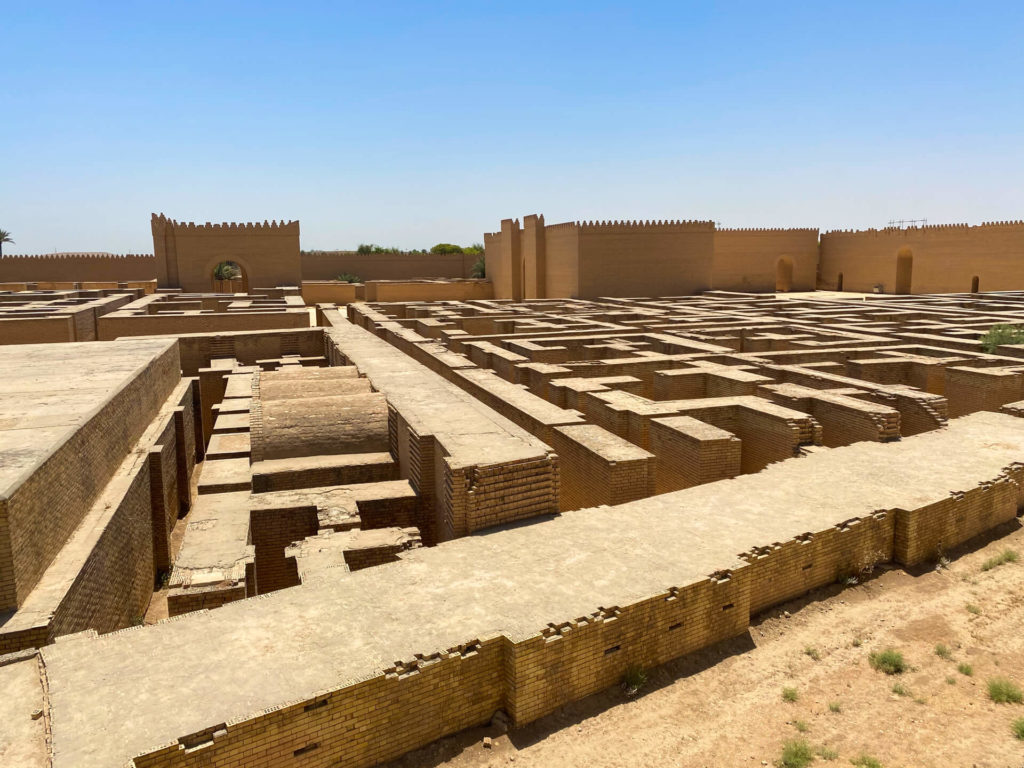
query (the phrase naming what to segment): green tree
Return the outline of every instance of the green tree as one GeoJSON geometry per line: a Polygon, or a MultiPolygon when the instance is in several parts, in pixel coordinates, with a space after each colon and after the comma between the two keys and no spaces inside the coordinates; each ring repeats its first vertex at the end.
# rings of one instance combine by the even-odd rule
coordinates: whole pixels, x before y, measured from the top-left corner
{"type": "Polygon", "coordinates": [[[457,245],[449,243],[439,243],[430,248],[430,253],[435,254],[459,254],[464,252],[463,248],[457,245]]]}
{"type": "Polygon", "coordinates": [[[227,261],[217,264],[214,270],[214,278],[218,280],[231,280],[241,276],[241,270],[232,262],[227,261]]]}
{"type": "Polygon", "coordinates": [[[10,237],[11,233],[6,230],[0,229],[0,257],[2,257],[2,243],[9,243],[14,244],[15,241],[10,237]]]}

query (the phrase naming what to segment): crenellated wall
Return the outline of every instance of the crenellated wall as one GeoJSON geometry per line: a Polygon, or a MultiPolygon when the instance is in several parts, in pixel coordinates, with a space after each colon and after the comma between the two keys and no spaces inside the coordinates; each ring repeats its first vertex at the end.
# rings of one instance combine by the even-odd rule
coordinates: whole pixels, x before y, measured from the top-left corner
{"type": "Polygon", "coordinates": [[[0,257],[0,283],[9,282],[81,282],[104,281],[141,281],[154,279],[157,275],[157,260],[152,254],[66,253],[31,255],[7,255],[0,257]]]}
{"type": "Polygon", "coordinates": [[[299,221],[284,222],[200,224],[173,221],[162,214],[153,214],[151,222],[157,268],[157,277],[160,287],[180,288],[189,292],[210,292],[213,288],[213,271],[220,262],[231,261],[242,267],[244,284],[251,288],[301,285],[302,271],[299,247],[299,221]]]}
{"type": "Polygon", "coordinates": [[[814,228],[801,229],[716,229],[714,236],[714,256],[711,282],[714,290],[768,292],[779,290],[810,291],[816,288],[819,231],[814,228]]]}
{"type": "Polygon", "coordinates": [[[820,280],[818,288],[837,290],[842,275],[842,290],[872,292],[878,285],[881,293],[936,293],[1011,290],[1024,290],[1024,221],[987,222],[975,227],[967,224],[937,225],[919,227],[874,229],[863,231],[830,231],[821,235],[820,280]],[[898,262],[902,262],[903,282],[898,284],[898,262]]]}
{"type": "Polygon", "coordinates": [[[500,232],[485,234],[487,276],[493,282],[496,298],[526,299],[553,297],[595,298],[601,296],[654,296],[691,294],[711,287],[714,223],[699,221],[588,221],[546,225],[543,216],[531,215],[524,218],[522,228],[518,220],[504,219],[500,232]]]}

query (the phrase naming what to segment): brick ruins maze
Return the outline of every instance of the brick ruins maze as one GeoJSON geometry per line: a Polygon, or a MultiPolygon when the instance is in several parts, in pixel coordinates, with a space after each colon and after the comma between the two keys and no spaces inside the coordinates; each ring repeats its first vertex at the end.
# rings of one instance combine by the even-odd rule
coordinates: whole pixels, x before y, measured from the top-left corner
{"type": "MultiPolygon", "coordinates": [[[[155,294],[141,285],[20,294],[20,320],[61,314],[59,336],[79,343],[0,347],[0,649],[0,683],[28,693],[0,707],[11,723],[25,705],[38,710],[54,768],[102,766],[372,766],[505,711],[517,727],[618,682],[631,665],[651,667],[743,633],[756,613],[883,562],[914,566],[1016,517],[1024,496],[1024,346],[982,352],[978,340],[994,323],[1024,323],[1024,293],[893,296],[816,293],[782,296],[713,292],[683,297],[320,304],[313,329],[301,301],[288,289],[235,298],[155,294]],[[158,600],[170,618],[139,626],[158,600]]],[[[0,749],[30,738],[0,725],[0,749]]]]}

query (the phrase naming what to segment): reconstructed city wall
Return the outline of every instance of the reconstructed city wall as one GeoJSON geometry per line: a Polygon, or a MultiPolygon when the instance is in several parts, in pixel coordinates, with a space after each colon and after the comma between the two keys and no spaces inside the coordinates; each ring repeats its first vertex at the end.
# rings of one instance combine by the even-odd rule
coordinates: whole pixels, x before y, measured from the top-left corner
{"type": "Polygon", "coordinates": [[[375,280],[403,280],[425,278],[470,278],[472,266],[482,254],[382,253],[363,254],[343,251],[304,251],[301,255],[301,279],[308,281],[323,281],[336,280],[340,274],[355,275],[364,281],[375,280]]]}
{"type": "Polygon", "coordinates": [[[714,235],[714,250],[711,287],[716,290],[765,292],[782,291],[815,291],[818,257],[818,229],[722,229],[716,228],[714,235]]]}
{"type": "Polygon", "coordinates": [[[588,222],[580,225],[580,297],[619,296],[663,296],[686,295],[710,289],[714,253],[714,226],[712,222],[588,222]]]}
{"type": "Polygon", "coordinates": [[[299,244],[299,221],[284,222],[201,224],[178,222],[153,213],[152,226],[157,277],[160,287],[180,288],[188,292],[208,292],[212,290],[214,269],[221,262],[232,261],[242,268],[244,284],[250,289],[283,286],[299,286],[303,278],[299,244]]]}
{"type": "Polygon", "coordinates": [[[493,285],[487,280],[429,281],[397,280],[391,281],[374,281],[365,282],[365,301],[401,302],[406,301],[454,301],[485,300],[493,298],[493,285]]]}
{"type": "Polygon", "coordinates": [[[151,254],[122,254],[89,253],[79,254],[68,253],[64,254],[8,255],[0,256],[0,282],[34,282],[133,281],[155,280],[158,270],[157,259],[151,254]]]}
{"type": "Polygon", "coordinates": [[[974,226],[959,224],[858,231],[832,231],[821,234],[820,288],[836,290],[842,276],[842,290],[870,292],[880,285],[882,293],[930,293],[1016,290],[1024,289],[1024,221],[990,223],[974,226]]]}
{"type": "Polygon", "coordinates": [[[647,296],[684,295],[711,288],[714,222],[637,221],[572,222],[547,226],[542,216],[527,216],[521,229],[518,220],[503,220],[501,232],[485,234],[487,274],[494,286],[494,297],[515,299],[552,297],[647,296]]]}

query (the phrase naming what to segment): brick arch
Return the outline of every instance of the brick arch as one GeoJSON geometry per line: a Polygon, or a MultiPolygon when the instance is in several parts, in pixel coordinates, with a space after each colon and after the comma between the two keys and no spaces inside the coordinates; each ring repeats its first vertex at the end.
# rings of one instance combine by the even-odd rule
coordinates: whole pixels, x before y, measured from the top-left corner
{"type": "Polygon", "coordinates": [[[250,276],[253,272],[250,264],[248,264],[244,258],[233,255],[215,258],[209,261],[206,266],[205,271],[210,280],[211,290],[217,292],[217,283],[222,283],[228,281],[219,281],[214,278],[214,271],[219,264],[227,262],[237,265],[242,270],[241,281],[241,293],[248,293],[250,286],[250,276]]]}

